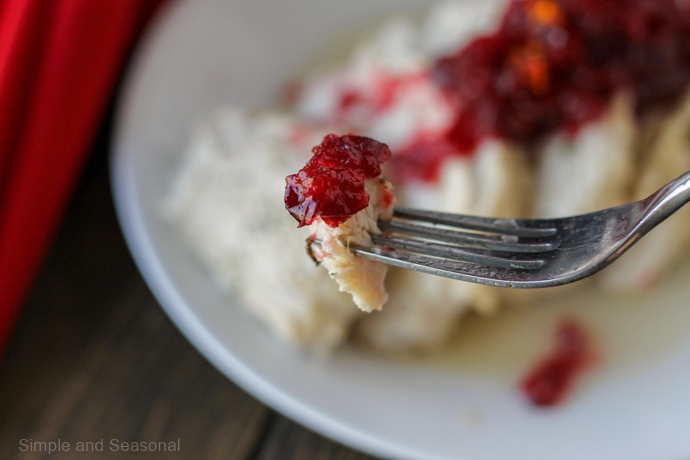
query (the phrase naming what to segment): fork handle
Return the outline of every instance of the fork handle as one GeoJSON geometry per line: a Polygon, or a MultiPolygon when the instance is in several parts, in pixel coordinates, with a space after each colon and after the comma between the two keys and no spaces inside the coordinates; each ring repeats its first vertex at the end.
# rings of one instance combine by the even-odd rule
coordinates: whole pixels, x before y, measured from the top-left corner
{"type": "Polygon", "coordinates": [[[642,235],[646,233],[672,215],[690,201],[690,172],[686,172],[674,180],[670,182],[653,194],[644,200],[640,201],[642,216],[640,223],[638,225],[642,235]]]}

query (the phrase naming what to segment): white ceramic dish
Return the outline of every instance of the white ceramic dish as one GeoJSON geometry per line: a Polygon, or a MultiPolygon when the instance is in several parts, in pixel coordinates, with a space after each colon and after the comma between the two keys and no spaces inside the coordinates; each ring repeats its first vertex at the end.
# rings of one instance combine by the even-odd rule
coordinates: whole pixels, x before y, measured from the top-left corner
{"type": "Polygon", "coordinates": [[[449,351],[432,359],[392,360],[345,350],[327,359],[311,358],[279,343],[231,299],[223,297],[200,266],[188,256],[174,232],[158,219],[156,210],[184,146],[191,122],[220,103],[256,107],[269,105],[279,87],[321,49],[333,34],[347,36],[347,28],[395,10],[413,10],[430,3],[417,0],[358,0],[346,2],[312,0],[270,1],[192,0],[173,2],[160,18],[140,50],[127,83],[119,113],[112,176],[117,209],[128,244],[142,272],[163,307],[189,340],[221,371],[264,402],[318,432],[372,454],[397,459],[493,460],[498,459],[690,459],[690,307],[690,273],[686,268],[652,293],[628,299],[614,299],[588,292],[563,297],[562,301],[509,312],[489,321],[469,319],[464,336],[449,351]],[[554,321],[569,312],[585,323],[596,339],[603,358],[600,366],[584,379],[566,403],[552,410],[534,410],[521,399],[514,385],[517,378],[548,344],[554,321]]]}

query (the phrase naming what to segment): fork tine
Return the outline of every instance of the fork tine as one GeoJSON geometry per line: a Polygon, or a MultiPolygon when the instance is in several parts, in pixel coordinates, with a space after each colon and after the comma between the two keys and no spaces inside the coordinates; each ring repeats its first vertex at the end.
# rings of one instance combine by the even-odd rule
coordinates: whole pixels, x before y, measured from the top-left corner
{"type": "Polygon", "coordinates": [[[349,248],[360,256],[389,265],[453,279],[502,287],[521,287],[528,284],[520,281],[512,281],[495,275],[502,269],[498,267],[485,267],[466,262],[437,258],[416,254],[400,252],[376,246],[370,247],[353,246],[349,248]],[[483,269],[477,270],[477,266],[483,269]]]}
{"type": "Polygon", "coordinates": [[[417,220],[467,229],[502,235],[508,235],[529,238],[541,238],[554,236],[558,231],[552,227],[527,227],[523,225],[524,221],[517,219],[498,219],[465,215],[459,215],[434,211],[422,210],[400,206],[396,206],[394,210],[394,217],[417,220]]]}
{"type": "Polygon", "coordinates": [[[385,233],[396,233],[416,237],[420,237],[453,244],[467,248],[485,249],[504,252],[527,253],[535,253],[551,251],[559,246],[560,240],[550,239],[546,241],[520,241],[518,236],[512,235],[505,235],[501,236],[478,233],[465,232],[461,230],[437,227],[439,226],[422,225],[405,221],[393,220],[391,221],[380,221],[378,225],[380,230],[385,233]]]}
{"type": "Polygon", "coordinates": [[[389,236],[378,234],[372,234],[371,237],[374,244],[388,248],[400,249],[418,254],[435,258],[444,258],[462,262],[477,264],[492,267],[497,267],[517,269],[533,269],[541,267],[544,262],[542,259],[509,257],[490,252],[483,252],[471,251],[453,246],[427,241],[389,236]]]}

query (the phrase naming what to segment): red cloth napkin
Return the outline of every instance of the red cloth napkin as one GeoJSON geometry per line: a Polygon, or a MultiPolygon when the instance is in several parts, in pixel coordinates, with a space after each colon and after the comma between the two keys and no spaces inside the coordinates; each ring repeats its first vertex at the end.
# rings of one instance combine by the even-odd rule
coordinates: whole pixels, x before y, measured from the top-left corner
{"type": "Polygon", "coordinates": [[[89,151],[133,43],[153,12],[164,0],[0,0],[0,353],[5,343],[29,288],[54,233],[86,156],[89,151]]]}

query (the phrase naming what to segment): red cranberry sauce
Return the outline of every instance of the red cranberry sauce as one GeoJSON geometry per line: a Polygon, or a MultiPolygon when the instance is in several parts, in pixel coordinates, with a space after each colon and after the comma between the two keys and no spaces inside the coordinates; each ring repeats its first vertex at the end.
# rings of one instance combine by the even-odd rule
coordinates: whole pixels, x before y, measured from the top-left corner
{"type": "Polygon", "coordinates": [[[564,321],[557,330],[555,346],[552,352],[535,366],[522,381],[520,387],[527,399],[533,404],[539,406],[553,406],[562,401],[583,369],[591,362],[592,355],[589,349],[585,333],[578,324],[572,321],[564,321]]]}
{"type": "Polygon", "coordinates": [[[372,82],[363,88],[352,87],[346,89],[340,94],[334,116],[332,121],[360,124],[368,118],[386,111],[395,103],[397,99],[421,83],[428,80],[428,72],[416,72],[400,75],[393,75],[382,71],[374,74],[372,82]]]}
{"type": "Polygon", "coordinates": [[[367,206],[370,198],[365,190],[364,181],[379,176],[381,172],[381,164],[390,158],[391,152],[387,145],[366,137],[351,135],[338,136],[331,134],[325,137],[320,145],[313,148],[313,156],[299,172],[287,177],[284,198],[286,208],[298,222],[300,227],[310,224],[318,217],[331,227],[336,227],[367,206]]]}
{"type": "Polygon", "coordinates": [[[452,128],[440,139],[423,140],[395,154],[394,165],[402,178],[410,176],[428,180],[435,177],[439,154],[436,150],[468,155],[485,139],[500,139],[530,146],[557,129],[573,134],[585,124],[598,118],[607,107],[614,92],[624,89],[631,94],[638,116],[657,108],[666,108],[678,101],[690,81],[690,12],[672,0],[513,0],[508,6],[498,28],[494,33],[478,37],[454,54],[440,58],[432,68],[432,77],[453,102],[456,112],[452,128]],[[427,170],[419,169],[420,157],[431,157],[427,170]]]}

